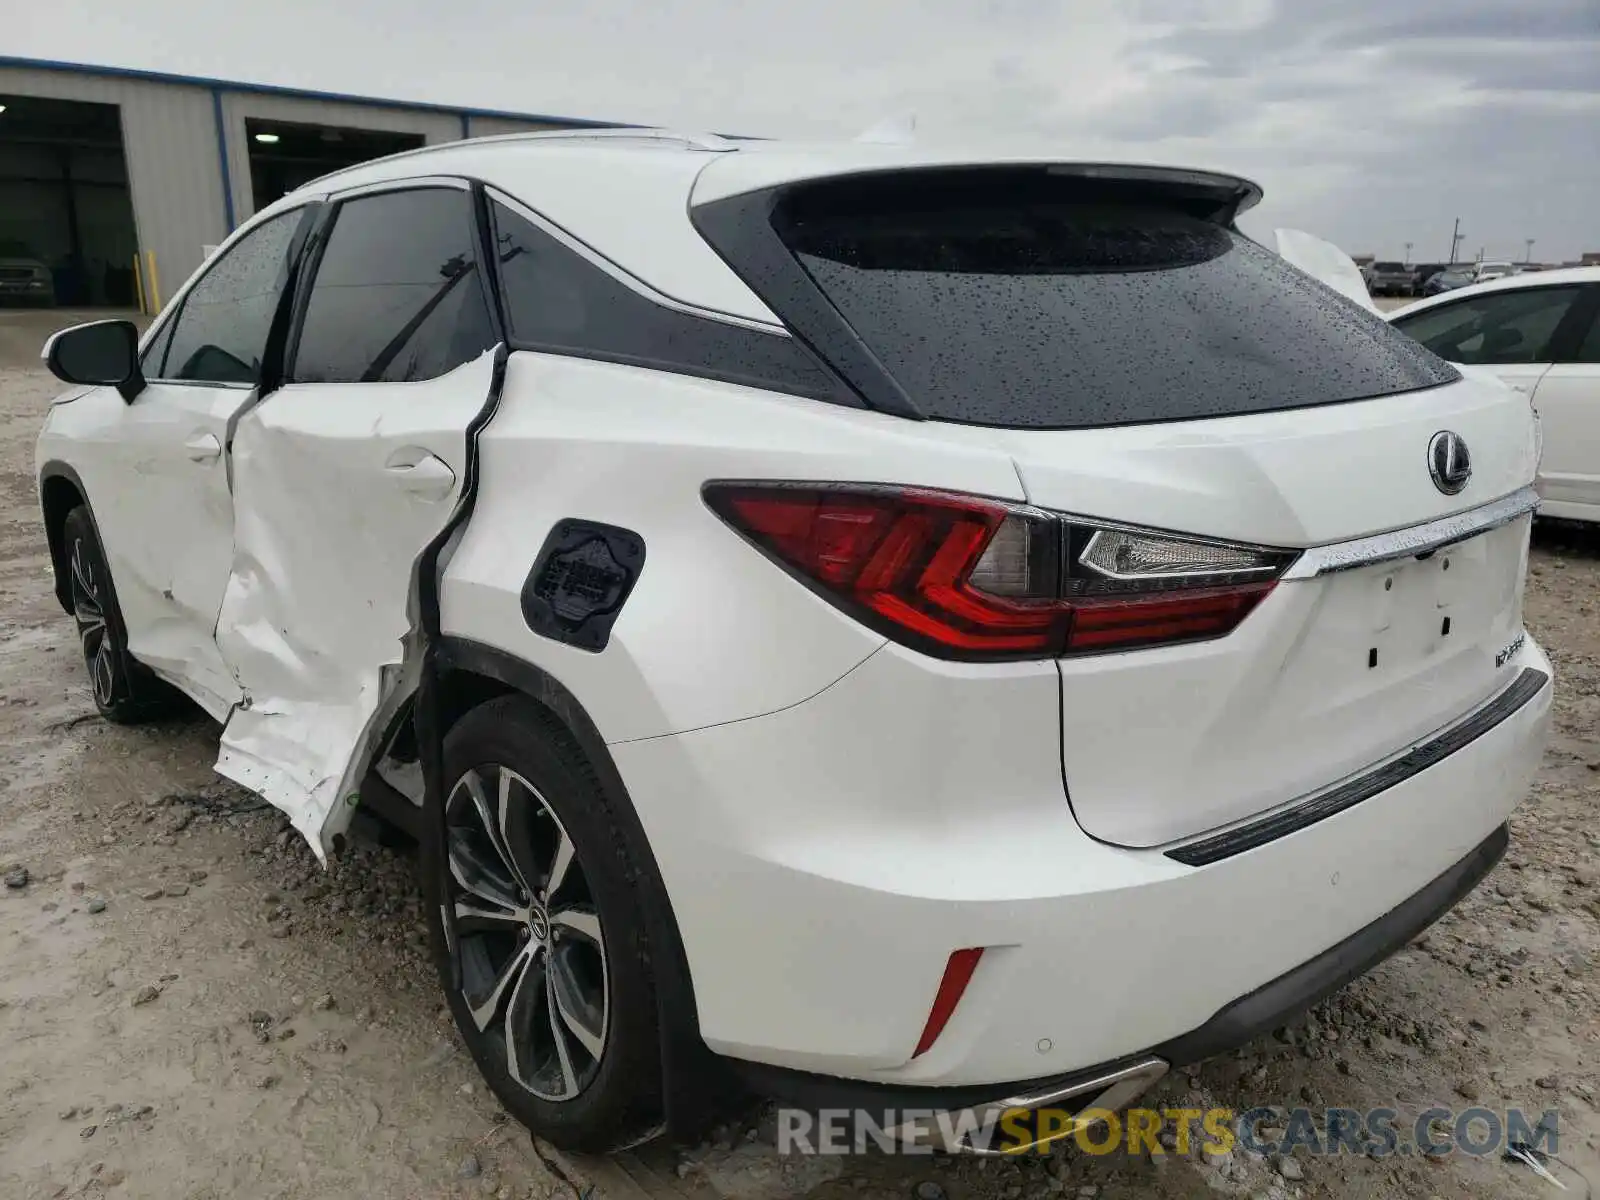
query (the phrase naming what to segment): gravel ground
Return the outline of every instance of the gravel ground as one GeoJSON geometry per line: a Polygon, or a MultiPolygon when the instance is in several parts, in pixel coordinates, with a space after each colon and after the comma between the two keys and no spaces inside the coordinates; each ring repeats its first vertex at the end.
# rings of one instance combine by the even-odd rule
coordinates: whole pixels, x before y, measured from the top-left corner
{"type": "MultiPolygon", "coordinates": [[[[54,385],[34,364],[50,314],[0,314],[0,901],[0,1196],[25,1200],[71,1196],[172,1198],[481,1197],[910,1197],[985,1200],[1026,1196],[1194,1198],[1584,1196],[1578,1171],[1600,1184],[1600,826],[1593,817],[1600,788],[1600,612],[1600,537],[1562,526],[1538,530],[1528,593],[1528,621],[1559,669],[1556,731],[1534,790],[1514,820],[1512,852],[1489,880],[1416,944],[1291,1027],[1164,1083],[1152,1099],[1164,1106],[1394,1107],[1406,1117],[1436,1105],[1559,1110],[1566,1194],[1498,1158],[1299,1158],[1275,1163],[1237,1151],[1219,1160],[1177,1153],[1105,1159],[1070,1153],[1006,1162],[907,1158],[796,1159],[775,1154],[772,1114],[757,1110],[697,1148],[654,1147],[607,1162],[569,1160],[533,1143],[496,1110],[452,1030],[425,954],[419,895],[407,854],[362,841],[326,874],[273,810],[212,775],[216,728],[199,717],[129,730],[96,719],[71,629],[52,598],[32,479],[32,442],[54,385]]],[[[1264,913],[1260,929],[1238,935],[1280,936],[1264,913]]]]}

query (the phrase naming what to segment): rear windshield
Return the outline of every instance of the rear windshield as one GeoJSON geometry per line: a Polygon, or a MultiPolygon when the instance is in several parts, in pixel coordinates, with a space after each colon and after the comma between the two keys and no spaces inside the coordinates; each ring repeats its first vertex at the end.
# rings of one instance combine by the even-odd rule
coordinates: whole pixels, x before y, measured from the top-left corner
{"type": "Polygon", "coordinates": [[[1128,199],[1084,199],[1082,181],[1035,177],[1010,188],[937,187],[903,174],[868,184],[847,182],[812,187],[780,204],[772,224],[795,258],[922,413],[934,419],[1007,427],[1072,428],[1216,417],[1335,403],[1426,388],[1459,378],[1454,369],[1370,313],[1292,268],[1274,254],[1190,206],[1128,199]]]}
{"type": "Polygon", "coordinates": [[[1375,264],[1375,269],[1388,272],[1400,272],[1406,270],[1403,264],[1396,262],[1379,262],[1375,264]]]}

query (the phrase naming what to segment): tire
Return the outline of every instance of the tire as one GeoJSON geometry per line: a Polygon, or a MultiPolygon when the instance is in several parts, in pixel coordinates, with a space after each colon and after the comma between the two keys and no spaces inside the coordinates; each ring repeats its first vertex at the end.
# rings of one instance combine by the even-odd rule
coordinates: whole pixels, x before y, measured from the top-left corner
{"type": "Polygon", "coordinates": [[[63,541],[75,622],[96,708],[105,719],[120,724],[134,724],[172,713],[179,705],[178,694],[128,654],[126,629],[115,594],[110,569],[88,507],[80,504],[69,512],[63,525],[63,541]]]}
{"type": "Polygon", "coordinates": [[[429,797],[422,857],[432,949],[452,1015],[485,1080],[504,1107],[534,1133],[562,1149],[600,1154],[640,1143],[661,1130],[662,1072],[654,975],[629,837],[612,815],[591,767],[537,705],[521,695],[500,697],[469,712],[447,734],[444,744],[444,797],[429,797]]]}

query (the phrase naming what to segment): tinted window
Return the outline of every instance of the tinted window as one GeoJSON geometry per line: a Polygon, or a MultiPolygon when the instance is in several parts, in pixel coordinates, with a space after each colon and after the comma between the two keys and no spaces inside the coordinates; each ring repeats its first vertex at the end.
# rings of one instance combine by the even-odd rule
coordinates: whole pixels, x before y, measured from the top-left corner
{"type": "Polygon", "coordinates": [[[478,256],[470,193],[456,188],[434,188],[374,195],[345,202],[337,211],[310,293],[291,377],[302,382],[418,381],[435,378],[472,359],[496,343],[478,269],[478,256]]]}
{"type": "Polygon", "coordinates": [[[1550,343],[1555,331],[1579,295],[1579,287],[1553,287],[1494,292],[1447,303],[1412,316],[1395,319],[1395,326],[1445,359],[1468,364],[1499,364],[1538,363],[1550,361],[1550,343]]]}
{"type": "Polygon", "coordinates": [[[509,337],[513,346],[640,365],[806,395],[829,396],[838,386],[823,367],[791,338],[744,328],[669,308],[636,291],[506,207],[494,202],[491,206],[509,337]]]}
{"type": "Polygon", "coordinates": [[[886,181],[821,185],[780,206],[774,226],[805,270],[918,408],[929,417],[986,425],[1063,428],[1188,419],[1293,408],[1390,394],[1451,381],[1456,373],[1371,315],[1200,211],[1137,198],[1101,202],[1085,198],[1082,182],[1035,173],[961,178],[930,184],[908,171],[886,181]]]}
{"type": "Polygon", "coordinates": [[[141,353],[141,370],[147,379],[160,378],[166,356],[177,322],[175,317],[163,324],[160,330],[141,353]]]}
{"type": "Polygon", "coordinates": [[[304,211],[294,210],[268,220],[227,250],[189,291],[175,325],[159,377],[168,379],[249,384],[256,383],[267,337],[288,272],[288,255],[304,211]]]}
{"type": "Polygon", "coordinates": [[[1573,361],[1581,363],[1600,363],[1600,313],[1596,313],[1591,319],[1588,331],[1578,345],[1573,361]]]}

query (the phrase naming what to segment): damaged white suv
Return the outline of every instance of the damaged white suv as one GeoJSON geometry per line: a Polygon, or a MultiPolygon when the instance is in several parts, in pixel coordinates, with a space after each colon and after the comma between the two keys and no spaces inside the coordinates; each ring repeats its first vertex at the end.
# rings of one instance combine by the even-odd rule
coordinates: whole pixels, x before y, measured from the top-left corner
{"type": "Polygon", "coordinates": [[[1518,394],[1458,371],[1235,230],[1257,188],[1222,174],[868,146],[813,147],[637,133],[496,138],[416,151],[325,177],[256,215],[183,288],[139,345],[125,321],[75,327],[47,345],[50,368],[76,386],[51,407],[37,455],[59,600],[76,618],[100,711],[130,721],[183,692],[223,724],[218,770],[282,808],[321,856],[337,852],[355,808],[369,805],[418,837],[437,961],[461,1033],[507,1109],[559,1145],[605,1149],[699,1120],[730,1081],[807,1106],[940,1110],[1125,1100],[1164,1070],[1239,1042],[1362,972],[1434,920],[1492,867],[1546,736],[1552,671],[1520,615],[1537,454],[1532,413],[1518,394]]]}

